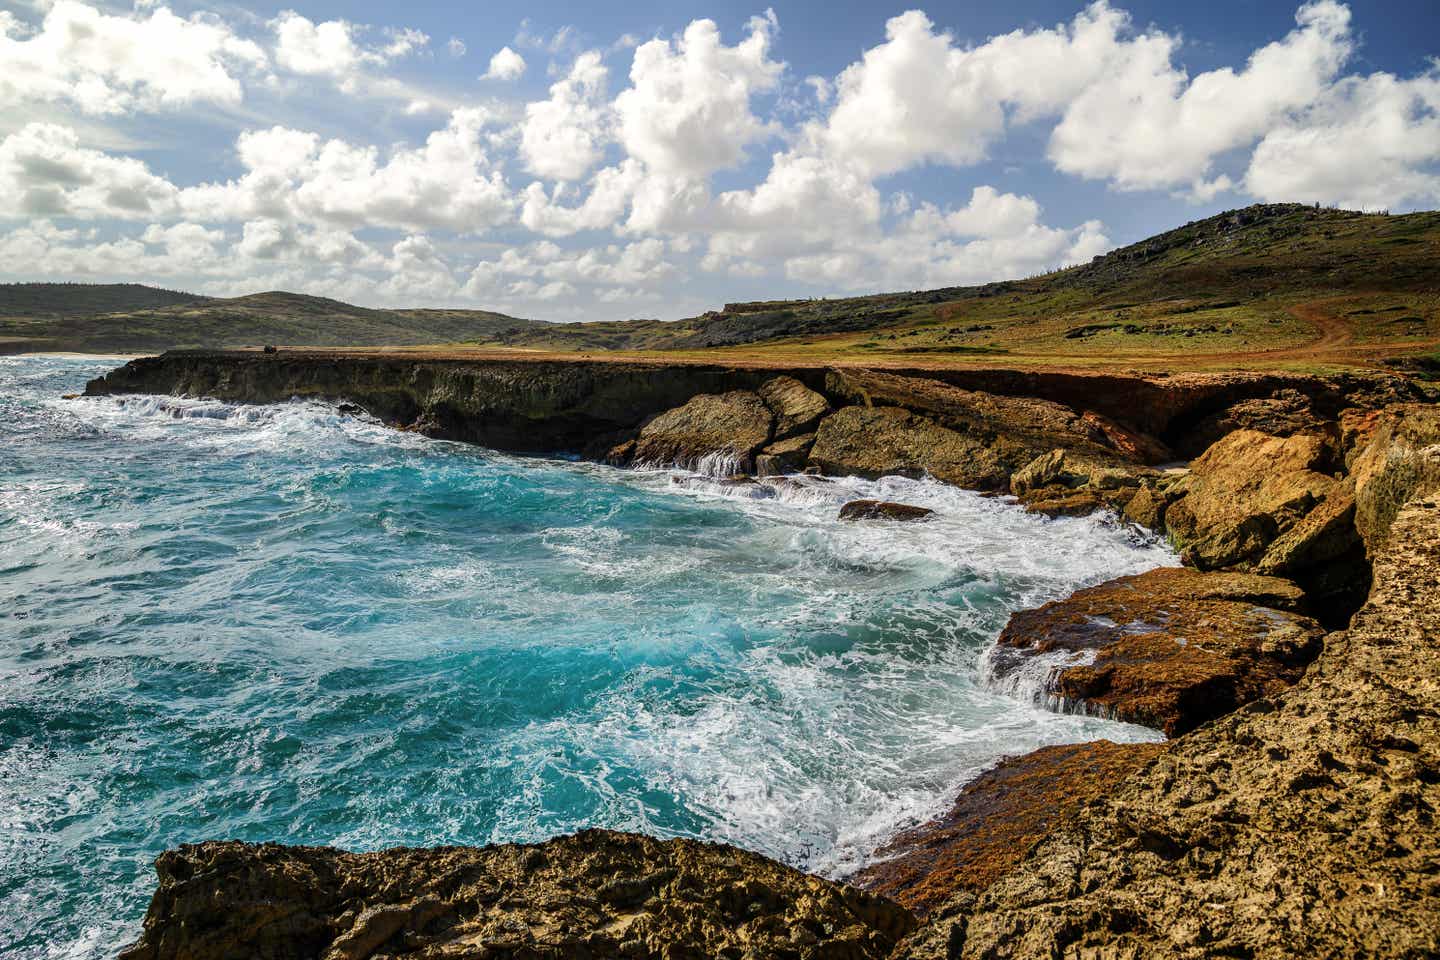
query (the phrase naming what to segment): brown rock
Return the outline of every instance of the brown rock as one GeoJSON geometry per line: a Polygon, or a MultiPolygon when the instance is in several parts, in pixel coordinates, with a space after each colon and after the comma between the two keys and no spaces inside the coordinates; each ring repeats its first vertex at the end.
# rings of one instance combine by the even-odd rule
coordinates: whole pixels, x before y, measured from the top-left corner
{"type": "Polygon", "coordinates": [[[850,521],[867,520],[915,521],[926,519],[934,515],[934,511],[926,508],[894,502],[863,499],[849,502],[843,505],[837,519],[850,521]]]}
{"type": "Polygon", "coordinates": [[[805,434],[776,442],[765,447],[756,457],[756,471],[759,476],[772,476],[799,472],[804,468],[815,440],[815,434],[805,434]]]}
{"type": "Polygon", "coordinates": [[[802,434],[812,433],[819,421],[830,409],[825,397],[810,389],[791,376],[778,376],[767,381],[757,390],[758,394],[775,416],[774,440],[780,441],[802,434]]]}
{"type": "Polygon", "coordinates": [[[1063,449],[1057,449],[1038,456],[1012,475],[1010,485],[1012,493],[1021,496],[1042,488],[1061,487],[1073,490],[1108,491],[1138,487],[1147,479],[1159,476],[1153,471],[1085,457],[1063,449]]]}
{"type": "Polygon", "coordinates": [[[746,391],[733,391],[718,395],[703,394],[695,397],[682,406],[662,413],[641,428],[633,454],[635,462],[697,468],[706,457],[715,457],[732,460],[734,468],[747,472],[754,469],[754,453],[769,442],[774,418],[769,409],[756,394],[746,391]]]}
{"type": "Polygon", "coordinates": [[[900,833],[876,854],[881,860],[849,877],[852,883],[891,898],[912,910],[921,920],[959,890],[981,891],[1018,864],[1033,845],[1070,819],[1081,806],[1114,790],[1121,781],[1156,757],[1164,748],[1162,744],[1140,743],[1119,744],[1103,741],[1049,747],[1005,760],[962,788],[952,808],[939,818],[900,833]]]}
{"type": "Polygon", "coordinates": [[[1190,473],[1171,489],[1179,498],[1166,509],[1165,522],[1169,535],[1187,559],[1201,569],[1215,569],[1257,561],[1276,538],[1299,522],[1316,504],[1339,489],[1341,483],[1323,472],[1329,465],[1330,452],[1326,439],[1315,434],[1278,438],[1248,430],[1237,430],[1218,442],[1191,464],[1190,473]]]}
{"type": "Polygon", "coordinates": [[[880,897],[794,870],[764,857],[723,845],[591,830],[541,844],[392,850],[357,855],[327,848],[216,842],[181,847],[161,855],[156,864],[159,881],[140,940],[121,955],[124,960],[285,960],[443,957],[458,960],[567,960],[573,958],[795,957],[801,960],[884,958],[915,922],[906,910],[880,897]]]}
{"type": "Polygon", "coordinates": [[[1094,491],[1084,490],[1075,491],[1064,488],[1044,488],[1029,493],[1019,499],[1027,512],[1047,516],[1052,518],[1089,516],[1097,512],[1117,508],[1117,504],[1094,491]]]}
{"type": "Polygon", "coordinates": [[[871,370],[845,369],[827,373],[826,390],[859,406],[898,406],[922,415],[942,426],[990,444],[1003,437],[1012,446],[1030,453],[1024,460],[1059,446],[1103,457],[1118,457],[1122,454],[1111,443],[1097,419],[1088,420],[1063,404],[1032,397],[1006,396],[959,388],[938,380],[903,376],[871,370]]]}
{"type": "Polygon", "coordinates": [[[1004,490],[1016,465],[1029,459],[1024,449],[1001,438],[989,443],[940,426],[926,418],[895,407],[872,408],[852,406],[840,409],[821,421],[808,462],[831,475],[853,475],[872,479],[888,475],[919,477],[927,474],[941,481],[972,489],[1004,490]]]}
{"type": "Polygon", "coordinates": [[[1249,430],[1277,437],[1289,437],[1298,434],[1322,434],[1326,429],[1326,421],[1314,412],[1311,399],[1301,391],[1291,388],[1279,389],[1271,396],[1240,400],[1199,421],[1186,435],[1186,447],[1194,452],[1199,452],[1237,430],[1249,430]]]}
{"type": "Polygon", "coordinates": [[[1153,727],[1173,738],[1260,697],[1272,695],[1297,681],[1318,651],[1325,631],[1310,618],[1265,604],[1270,601],[1292,608],[1302,595],[1294,585],[1279,579],[1234,573],[1206,574],[1183,568],[1162,568],[1076,592],[1068,598],[1012,615],[991,655],[990,670],[997,681],[1011,683],[1040,667],[1047,671],[1043,691],[1056,706],[1093,712],[1153,727]]]}
{"type": "Polygon", "coordinates": [[[933,912],[929,923],[895,952],[897,960],[1086,957],[1428,957],[1440,955],[1440,887],[1435,881],[1440,855],[1440,618],[1433,586],[1440,581],[1440,497],[1432,495],[1399,511],[1375,558],[1374,589],[1345,634],[1328,637],[1323,653],[1297,685],[1175,740],[1160,757],[1060,824],[1014,868],[978,895],[962,890],[933,912]]]}
{"type": "Polygon", "coordinates": [[[1361,542],[1355,526],[1355,498],[1347,488],[1340,487],[1307,514],[1302,520],[1272,542],[1255,567],[1257,573],[1268,575],[1289,575],[1333,561],[1353,551],[1361,542]]]}
{"type": "Polygon", "coordinates": [[[1356,500],[1355,524],[1372,556],[1384,547],[1392,522],[1402,505],[1417,496],[1440,488],[1440,404],[1396,404],[1357,423],[1353,418],[1348,424],[1350,437],[1354,445],[1348,457],[1356,500]]]}
{"type": "Polygon", "coordinates": [[[1170,502],[1157,483],[1146,483],[1141,486],[1126,504],[1123,511],[1125,517],[1138,525],[1157,532],[1164,530],[1164,516],[1170,502]]]}

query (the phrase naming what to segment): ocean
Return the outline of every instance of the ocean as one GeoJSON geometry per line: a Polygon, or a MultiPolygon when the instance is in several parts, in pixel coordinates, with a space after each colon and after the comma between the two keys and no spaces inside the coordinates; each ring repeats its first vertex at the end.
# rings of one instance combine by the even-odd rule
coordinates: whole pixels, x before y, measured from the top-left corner
{"type": "Polygon", "coordinates": [[[60,399],[121,361],[106,358],[0,357],[0,955],[10,958],[106,958],[135,937],[154,885],[153,857],[179,843],[226,837],[373,849],[391,846],[534,841],[590,825],[728,841],[832,877],[854,870],[897,828],[942,810],[959,786],[1002,756],[1064,741],[1157,739],[1152,731],[1103,719],[1053,713],[984,683],[980,661],[1010,614],[1108,578],[1177,562],[1166,545],[1110,518],[1041,519],[1004,500],[905,478],[729,487],[681,470],[628,471],[556,457],[522,457],[416,436],[315,401],[259,406],[159,397],[60,399]],[[839,505],[865,496],[933,507],[939,518],[920,524],[840,523],[839,505]]]}

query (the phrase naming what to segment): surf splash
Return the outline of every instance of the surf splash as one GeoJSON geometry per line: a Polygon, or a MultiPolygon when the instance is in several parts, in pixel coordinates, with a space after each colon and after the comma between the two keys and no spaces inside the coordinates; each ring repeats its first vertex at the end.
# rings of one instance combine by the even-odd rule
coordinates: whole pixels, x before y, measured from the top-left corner
{"type": "Polygon", "coordinates": [[[1155,739],[1153,732],[1092,717],[1056,714],[985,684],[981,659],[1011,611],[1062,596],[1079,586],[1173,562],[1168,549],[1116,522],[1031,517],[1009,503],[919,480],[799,480],[777,486],[728,485],[702,473],[621,470],[560,459],[522,458],[406,434],[318,402],[249,407],[178,398],[58,399],[112,364],[88,359],[0,358],[0,912],[0,955],[106,957],[134,937],[152,885],[152,857],[178,843],[223,837],[357,848],[534,840],[590,825],[725,840],[831,876],[849,872],[895,829],[939,811],[960,785],[1001,756],[1068,741],[1155,739]],[[839,505],[866,496],[932,507],[937,519],[922,524],[839,523],[839,505]]]}

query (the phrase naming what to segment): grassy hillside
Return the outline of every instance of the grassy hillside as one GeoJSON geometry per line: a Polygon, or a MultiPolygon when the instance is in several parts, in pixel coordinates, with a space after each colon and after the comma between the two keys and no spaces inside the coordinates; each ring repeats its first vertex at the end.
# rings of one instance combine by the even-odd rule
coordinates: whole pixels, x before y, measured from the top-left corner
{"type": "MultiPolygon", "coordinates": [[[[282,292],[270,292],[229,299],[194,299],[176,304],[88,314],[57,310],[46,313],[36,309],[0,315],[0,352],[43,350],[97,352],[156,352],[172,348],[249,346],[275,344],[386,346],[488,339],[520,330],[535,323],[483,310],[377,310],[358,307],[329,299],[282,292]]],[[[65,289],[55,302],[66,305],[86,299],[84,292],[65,289]]],[[[167,293],[141,287],[155,294],[167,293]]]]}
{"type": "Polygon", "coordinates": [[[1039,362],[1099,362],[1186,359],[1204,355],[1239,363],[1252,354],[1301,363],[1342,349],[1363,357],[1430,353],[1440,340],[1440,212],[1392,216],[1288,205],[1259,205],[1201,220],[1099,257],[1091,263],[1025,280],[844,299],[730,304],[720,311],[673,323],[569,324],[526,328],[495,337],[494,344],[549,349],[697,350],[719,348],[739,356],[751,350],[843,358],[880,357],[920,359],[1003,357],[1039,362]]]}
{"type": "Polygon", "coordinates": [[[199,295],[136,284],[32,283],[0,283],[0,318],[49,318],[86,316],[104,313],[154,309],[199,302],[210,299],[199,295]]]}

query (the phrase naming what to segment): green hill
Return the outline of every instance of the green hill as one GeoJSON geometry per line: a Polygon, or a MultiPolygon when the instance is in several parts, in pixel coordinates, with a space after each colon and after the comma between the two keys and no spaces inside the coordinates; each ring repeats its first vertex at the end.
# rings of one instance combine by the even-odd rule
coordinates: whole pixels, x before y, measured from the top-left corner
{"type": "Polygon", "coordinates": [[[645,320],[606,324],[557,324],[516,330],[496,337],[496,344],[555,349],[639,349],[688,350],[792,341],[792,345],[829,350],[942,354],[994,354],[1061,347],[1065,353],[1175,349],[1177,343],[1253,347],[1304,341],[1314,328],[1293,309],[1320,296],[1356,301],[1338,312],[1355,340],[1426,340],[1439,334],[1435,293],[1440,290],[1440,213],[1370,214],[1293,204],[1271,204],[1226,212],[1112,251],[1087,264],[1023,280],[849,298],[728,304],[721,310],[668,324],[645,320]]]}
{"type": "Polygon", "coordinates": [[[12,285],[9,300],[0,302],[0,351],[157,352],[172,348],[229,347],[280,344],[323,346],[386,346],[469,341],[511,334],[536,323],[485,310],[383,310],[363,308],[330,299],[283,292],[271,292],[226,299],[199,298],[127,284],[123,295],[106,288],[67,284],[12,285]],[[125,298],[159,300],[185,296],[182,302],[86,313],[86,303],[114,303],[125,298]]]}

